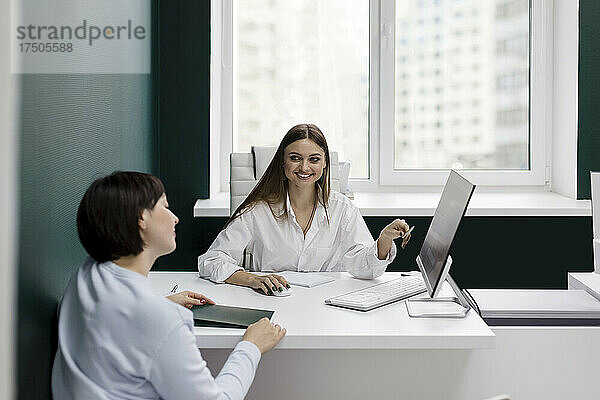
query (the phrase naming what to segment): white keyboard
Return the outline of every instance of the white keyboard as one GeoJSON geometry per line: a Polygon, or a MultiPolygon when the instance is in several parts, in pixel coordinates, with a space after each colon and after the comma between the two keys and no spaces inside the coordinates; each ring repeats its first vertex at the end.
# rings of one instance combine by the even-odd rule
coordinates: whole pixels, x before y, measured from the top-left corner
{"type": "Polygon", "coordinates": [[[426,291],[426,286],[421,275],[415,275],[413,276],[405,276],[386,282],[355,291],[325,300],[326,304],[363,311],[367,311],[390,303],[408,298],[426,291]]]}

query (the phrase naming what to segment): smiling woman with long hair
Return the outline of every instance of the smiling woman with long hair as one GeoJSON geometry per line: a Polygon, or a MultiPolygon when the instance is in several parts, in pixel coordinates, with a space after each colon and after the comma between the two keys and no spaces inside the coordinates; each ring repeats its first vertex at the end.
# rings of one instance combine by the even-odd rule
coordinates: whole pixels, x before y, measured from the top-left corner
{"type": "MultiPolygon", "coordinates": [[[[408,231],[409,227],[404,220],[396,219],[383,229],[376,242],[372,237],[357,207],[341,193],[330,191],[330,167],[329,150],[326,139],[318,127],[313,124],[300,124],[291,128],[283,138],[271,162],[257,185],[232,215],[207,252],[198,258],[198,268],[201,276],[216,282],[223,282],[260,289],[266,294],[276,290],[282,292],[290,284],[278,274],[259,275],[244,271],[240,266],[245,250],[253,256],[249,271],[347,271],[358,278],[371,279],[380,276],[394,259],[396,252],[394,241],[408,231]]],[[[403,238],[402,247],[410,240],[410,233],[403,238]]]]}

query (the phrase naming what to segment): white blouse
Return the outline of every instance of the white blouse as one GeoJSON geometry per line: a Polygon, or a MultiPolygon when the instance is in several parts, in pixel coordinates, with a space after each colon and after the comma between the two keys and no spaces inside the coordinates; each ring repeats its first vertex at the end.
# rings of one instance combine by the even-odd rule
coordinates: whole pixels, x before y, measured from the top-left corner
{"type": "Polygon", "coordinates": [[[311,225],[305,238],[301,227],[297,222],[288,197],[286,201],[290,216],[288,219],[276,220],[267,204],[260,202],[249,211],[238,217],[223,230],[219,234],[206,253],[198,258],[199,276],[218,283],[222,282],[239,270],[245,248],[254,256],[250,271],[269,271],[276,272],[289,270],[302,272],[319,271],[347,271],[357,278],[372,279],[383,274],[396,255],[395,243],[384,261],[377,258],[377,245],[369,231],[357,207],[343,195],[337,192],[331,192],[327,209],[329,223],[324,208],[319,202],[311,225]]]}

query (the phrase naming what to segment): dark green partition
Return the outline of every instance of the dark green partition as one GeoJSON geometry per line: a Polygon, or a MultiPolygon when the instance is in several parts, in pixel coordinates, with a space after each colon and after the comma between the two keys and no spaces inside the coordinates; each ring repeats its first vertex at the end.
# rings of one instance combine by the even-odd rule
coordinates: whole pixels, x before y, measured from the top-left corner
{"type": "MultiPolygon", "coordinates": [[[[461,286],[467,288],[567,288],[567,272],[588,272],[593,270],[593,259],[591,243],[592,231],[591,218],[587,217],[466,217],[462,221],[451,249],[451,254],[453,258],[452,275],[461,286]]],[[[399,251],[395,260],[388,268],[389,271],[402,271],[416,269],[415,259],[431,222],[431,217],[405,217],[410,226],[415,225],[411,241],[405,249],[399,251]]],[[[196,271],[195,257],[206,251],[227,220],[223,217],[196,218],[197,235],[195,236],[197,247],[196,254],[189,254],[189,258],[194,258],[194,263],[185,266],[185,270],[196,271]]],[[[377,238],[380,232],[392,219],[391,217],[366,217],[365,221],[374,238],[377,238]]]]}
{"type": "Polygon", "coordinates": [[[159,66],[158,70],[159,82],[159,117],[158,121],[159,139],[159,176],[166,185],[170,206],[180,219],[177,229],[178,235],[178,249],[170,255],[162,258],[157,262],[157,268],[178,268],[193,263],[195,251],[201,238],[201,230],[192,216],[192,211],[195,200],[199,198],[208,198],[210,162],[209,156],[210,66],[210,1],[183,0],[174,2],[159,1],[159,66]]]}
{"type": "Polygon", "coordinates": [[[600,19],[600,2],[593,0],[579,0],[579,88],[578,92],[579,98],[578,105],[579,109],[578,130],[578,165],[577,182],[579,199],[587,199],[591,198],[590,181],[589,171],[600,171],[600,114],[598,110],[600,106],[598,99],[600,95],[600,71],[598,67],[600,63],[600,31],[597,24],[600,19]]]}

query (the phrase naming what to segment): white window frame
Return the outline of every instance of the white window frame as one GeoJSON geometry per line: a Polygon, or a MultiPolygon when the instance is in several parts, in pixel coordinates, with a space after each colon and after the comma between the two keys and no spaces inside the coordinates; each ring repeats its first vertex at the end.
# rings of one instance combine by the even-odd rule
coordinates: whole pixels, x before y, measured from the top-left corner
{"type": "Polygon", "coordinates": [[[229,161],[233,148],[233,78],[232,61],[233,57],[232,38],[232,0],[211,0],[211,16],[210,95],[210,178],[209,196],[213,199],[219,192],[229,192],[229,161]]]}
{"type": "MultiPolygon", "coordinates": [[[[460,173],[477,185],[497,186],[502,185],[546,185],[546,137],[549,131],[546,121],[551,112],[552,100],[552,82],[551,68],[552,54],[552,8],[549,1],[532,0],[532,5],[530,46],[531,44],[530,147],[530,170],[515,171],[505,170],[461,170],[460,173]]],[[[379,168],[381,185],[443,185],[447,178],[448,170],[394,170],[394,117],[395,85],[389,82],[395,82],[394,70],[395,30],[395,0],[381,0],[381,24],[380,83],[380,161],[379,168]]]]}
{"type": "MultiPolygon", "coordinates": [[[[468,170],[460,172],[479,186],[488,187],[493,191],[529,190],[550,190],[551,174],[567,169],[575,171],[566,179],[572,183],[577,170],[572,155],[556,157],[557,151],[552,146],[552,122],[557,118],[552,114],[553,98],[555,103],[557,94],[553,86],[560,77],[553,76],[553,47],[554,27],[562,16],[554,13],[554,2],[550,0],[532,0],[531,30],[530,101],[530,171],[468,170]],[[561,163],[563,167],[557,167],[556,162],[561,163]],[[553,154],[555,166],[551,163],[553,154]]],[[[421,170],[393,171],[394,99],[394,85],[389,85],[394,79],[393,69],[394,57],[394,0],[370,0],[370,64],[369,179],[350,179],[351,188],[356,192],[394,191],[400,188],[407,191],[430,191],[443,185],[447,176],[448,170],[421,170]]],[[[229,192],[229,155],[232,151],[233,135],[232,4],[234,0],[211,0],[211,166],[210,175],[221,179],[211,179],[210,193],[229,192]]],[[[576,126],[569,128],[570,142],[576,142],[576,126]]],[[[571,82],[576,73],[571,69],[564,72],[571,82]]],[[[568,111],[571,120],[576,108],[568,111]]],[[[570,40],[577,40],[576,29],[573,36],[570,40]]],[[[574,193],[562,193],[572,197],[574,193]]]]}

